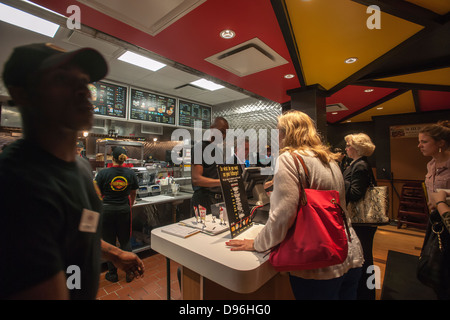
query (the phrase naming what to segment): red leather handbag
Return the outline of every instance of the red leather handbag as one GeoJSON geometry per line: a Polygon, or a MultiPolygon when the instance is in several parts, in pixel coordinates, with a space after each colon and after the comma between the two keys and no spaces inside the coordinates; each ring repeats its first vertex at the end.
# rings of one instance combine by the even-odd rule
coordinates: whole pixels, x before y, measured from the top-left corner
{"type": "MultiPolygon", "coordinates": [[[[343,263],[347,257],[348,253],[348,244],[346,230],[348,231],[347,221],[345,217],[345,212],[340,206],[339,192],[335,190],[323,190],[305,189],[301,186],[300,191],[300,201],[299,208],[296,219],[293,225],[289,230],[284,240],[278,245],[272,249],[269,260],[273,267],[278,271],[290,271],[322,268],[343,263]]],[[[300,160],[304,169],[307,180],[307,185],[309,185],[309,173],[303,160],[299,155],[293,153],[294,158],[300,160]]],[[[298,170],[298,162],[296,161],[297,168],[298,170]]]]}

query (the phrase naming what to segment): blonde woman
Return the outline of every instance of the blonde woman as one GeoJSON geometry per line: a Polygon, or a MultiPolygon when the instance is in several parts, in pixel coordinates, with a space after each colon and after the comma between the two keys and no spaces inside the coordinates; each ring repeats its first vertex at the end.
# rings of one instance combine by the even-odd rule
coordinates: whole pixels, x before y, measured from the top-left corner
{"type": "MultiPolygon", "coordinates": [[[[363,133],[357,133],[345,136],[347,156],[353,160],[343,173],[345,184],[345,194],[347,203],[356,202],[362,198],[371,184],[376,185],[376,181],[373,175],[372,168],[368,162],[367,157],[372,155],[375,149],[375,146],[368,135],[363,133]]],[[[358,300],[375,300],[376,293],[374,288],[370,289],[367,285],[367,280],[370,275],[366,271],[369,266],[373,265],[373,258],[372,249],[374,236],[377,230],[377,226],[361,224],[357,225],[353,224],[353,227],[357,234],[361,242],[363,249],[365,262],[363,266],[363,274],[360,280],[358,291],[358,300]]]]}
{"type": "MultiPolygon", "coordinates": [[[[267,251],[283,241],[289,229],[295,221],[299,202],[299,186],[301,182],[304,187],[320,190],[339,190],[341,205],[345,208],[345,194],[344,183],[340,169],[335,160],[338,156],[324,146],[316,131],[314,123],[308,115],[299,111],[290,111],[279,116],[278,123],[281,151],[277,160],[278,168],[274,177],[274,188],[271,197],[271,206],[268,220],[265,226],[255,239],[233,240],[226,243],[233,250],[246,250],[262,252],[267,251]],[[290,152],[296,152],[302,156],[310,174],[310,186],[305,185],[306,178],[303,168],[299,166],[300,173],[299,177],[295,161],[290,152]]],[[[349,244],[348,258],[341,264],[319,269],[290,271],[290,277],[291,287],[296,299],[304,300],[309,299],[317,300],[322,299],[355,299],[357,286],[361,273],[361,267],[363,263],[362,250],[358,239],[353,229],[350,226],[351,240],[349,244]]]]}

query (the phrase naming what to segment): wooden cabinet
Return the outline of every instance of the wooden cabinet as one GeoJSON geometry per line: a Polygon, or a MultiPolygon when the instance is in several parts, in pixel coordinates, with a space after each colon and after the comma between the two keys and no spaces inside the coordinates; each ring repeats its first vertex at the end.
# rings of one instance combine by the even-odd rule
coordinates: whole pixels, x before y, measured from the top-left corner
{"type": "Polygon", "coordinates": [[[410,182],[404,184],[401,191],[398,214],[398,219],[397,228],[401,228],[403,224],[407,227],[410,226],[421,229],[426,229],[428,218],[428,211],[427,200],[421,183],[410,182]]]}

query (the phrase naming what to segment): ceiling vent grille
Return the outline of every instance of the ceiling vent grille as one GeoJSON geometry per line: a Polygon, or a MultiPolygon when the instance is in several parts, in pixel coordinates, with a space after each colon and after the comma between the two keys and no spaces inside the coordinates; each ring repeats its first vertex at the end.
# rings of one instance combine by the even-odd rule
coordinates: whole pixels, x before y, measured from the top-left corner
{"type": "Polygon", "coordinates": [[[288,63],[288,61],[282,57],[258,38],[255,38],[207,58],[205,60],[241,77],[245,76],[276,67],[288,63]]]}
{"type": "Polygon", "coordinates": [[[337,103],[335,104],[331,104],[326,106],[326,112],[336,112],[348,110],[347,106],[346,108],[342,103],[337,103]]]}

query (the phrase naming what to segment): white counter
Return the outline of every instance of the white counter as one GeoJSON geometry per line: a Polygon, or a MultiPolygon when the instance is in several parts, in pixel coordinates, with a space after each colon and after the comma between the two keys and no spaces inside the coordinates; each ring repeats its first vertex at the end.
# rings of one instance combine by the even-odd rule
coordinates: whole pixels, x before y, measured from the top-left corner
{"type": "Polygon", "coordinates": [[[174,196],[174,195],[167,194],[169,195],[158,195],[145,197],[140,200],[137,200],[133,206],[133,207],[137,207],[150,204],[159,204],[172,202],[184,201],[184,200],[192,198],[193,193],[179,192],[174,196]]]}
{"type": "MultiPolygon", "coordinates": [[[[151,245],[152,249],[172,260],[208,279],[234,292],[241,293],[251,293],[257,290],[277,274],[268,261],[269,255],[264,258],[264,253],[251,252],[247,251],[231,251],[224,243],[232,238],[229,231],[213,236],[201,233],[195,235],[187,238],[182,238],[162,232],[163,227],[155,229],[151,232],[151,245]]],[[[262,225],[254,225],[236,238],[238,239],[250,239],[255,237],[263,227],[262,225]]]]}

